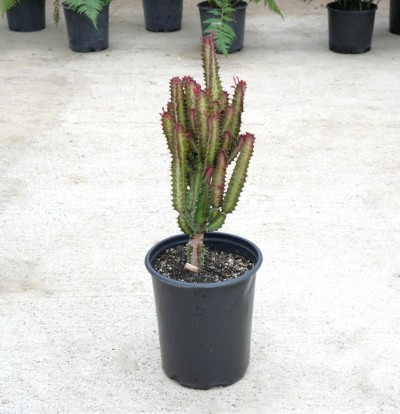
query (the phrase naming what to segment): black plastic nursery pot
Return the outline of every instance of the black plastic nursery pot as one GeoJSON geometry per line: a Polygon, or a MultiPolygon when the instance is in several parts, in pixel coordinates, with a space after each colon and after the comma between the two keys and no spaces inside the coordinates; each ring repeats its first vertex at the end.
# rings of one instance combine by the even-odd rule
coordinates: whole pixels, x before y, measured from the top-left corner
{"type": "MultiPolygon", "coordinates": [[[[246,14],[247,2],[241,1],[235,6],[235,10],[232,17],[233,17],[232,28],[236,35],[234,40],[228,51],[229,55],[230,54],[237,52],[243,49],[244,45],[245,19],[246,14]]],[[[209,2],[205,1],[198,4],[200,15],[202,33],[203,37],[207,35],[206,31],[207,25],[203,22],[212,17],[214,16],[208,12],[214,9],[209,6],[209,2]]],[[[217,50],[218,55],[222,53],[217,50]]]]}
{"type": "Polygon", "coordinates": [[[143,0],[143,5],[145,24],[146,30],[154,32],[171,32],[180,30],[182,22],[183,0],[143,0]]]}
{"type": "Polygon", "coordinates": [[[239,253],[255,261],[255,266],[249,271],[237,278],[213,283],[189,283],[177,281],[164,276],[156,271],[153,266],[155,259],[168,248],[188,243],[188,236],[184,235],[173,236],[156,244],[146,255],[145,264],[152,277],[158,324],[162,364],[163,369],[167,376],[178,381],[182,385],[187,387],[206,390],[216,386],[227,386],[236,382],[243,377],[249,364],[253,305],[256,274],[262,262],[262,254],[257,246],[245,239],[229,234],[216,232],[205,235],[204,241],[210,248],[239,253]]]}
{"type": "Polygon", "coordinates": [[[372,4],[369,10],[339,10],[335,1],[327,5],[328,13],[329,37],[329,49],[335,52],[345,54],[356,54],[368,52],[371,48],[374,24],[375,13],[377,8],[376,4],[372,4]]]}
{"type": "Polygon", "coordinates": [[[400,35],[400,0],[390,0],[389,21],[389,29],[391,33],[395,34],[400,35]]]}
{"type": "Polygon", "coordinates": [[[6,16],[7,14],[8,26],[10,31],[27,32],[38,31],[45,28],[45,0],[21,0],[21,2],[7,11],[6,16]]]}
{"type": "Polygon", "coordinates": [[[78,13],[70,8],[64,2],[63,6],[65,17],[69,40],[70,50],[78,52],[89,52],[100,51],[108,48],[109,44],[109,5],[105,6],[98,16],[96,29],[90,19],[84,15],[78,13]]]}

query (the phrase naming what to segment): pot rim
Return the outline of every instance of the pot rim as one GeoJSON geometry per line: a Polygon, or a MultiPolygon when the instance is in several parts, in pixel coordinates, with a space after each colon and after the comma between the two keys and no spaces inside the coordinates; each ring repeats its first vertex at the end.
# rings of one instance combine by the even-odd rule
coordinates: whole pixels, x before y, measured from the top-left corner
{"type": "Polygon", "coordinates": [[[334,1],[327,4],[326,7],[329,10],[336,13],[351,14],[364,14],[374,12],[378,9],[377,4],[373,3],[371,4],[371,8],[367,10],[344,10],[334,7],[337,3],[338,2],[334,1]]]}
{"type": "Polygon", "coordinates": [[[254,276],[262,264],[263,258],[261,251],[257,245],[246,239],[236,235],[220,232],[205,233],[205,240],[223,241],[229,244],[229,239],[234,239],[236,243],[232,240],[232,244],[236,244],[240,245],[254,255],[256,260],[254,267],[238,277],[219,282],[198,283],[179,281],[169,278],[156,271],[152,265],[151,258],[155,259],[156,257],[168,247],[186,244],[189,239],[189,235],[181,234],[168,237],[156,243],[147,253],[145,259],[145,265],[151,276],[156,278],[162,282],[179,288],[194,289],[212,289],[221,288],[241,283],[254,276]]]}

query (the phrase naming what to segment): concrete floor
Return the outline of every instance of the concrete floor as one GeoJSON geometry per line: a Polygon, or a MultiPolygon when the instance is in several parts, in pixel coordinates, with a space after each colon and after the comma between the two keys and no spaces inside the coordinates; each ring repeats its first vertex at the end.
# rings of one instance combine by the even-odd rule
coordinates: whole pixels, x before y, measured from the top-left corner
{"type": "Polygon", "coordinates": [[[399,414],[400,406],[400,37],[388,33],[388,4],[383,1],[377,13],[372,51],[361,56],[332,54],[327,48],[327,17],[324,3],[281,0],[285,21],[252,4],[249,8],[244,51],[221,60],[222,81],[227,88],[234,75],[248,81],[243,130],[255,133],[257,141],[248,181],[237,211],[228,219],[223,231],[239,234],[259,244],[266,260],[258,275],[253,330],[251,363],[245,379],[230,387],[201,392],[183,388],[162,374],[151,281],[143,265],[145,253],[156,241],[178,232],[170,201],[169,156],[160,129],[159,112],[168,99],[168,81],[171,76],[190,74],[201,80],[199,53],[200,22],[194,0],[185,2],[183,31],[167,34],[145,32],[141,2],[114,0],[111,6],[109,51],[82,55],[69,51],[64,20],[56,27],[51,20],[51,1],[48,5],[48,23],[45,31],[27,34],[9,32],[5,19],[0,22],[1,135],[0,170],[0,414],[161,413],[228,413],[399,414]]]}

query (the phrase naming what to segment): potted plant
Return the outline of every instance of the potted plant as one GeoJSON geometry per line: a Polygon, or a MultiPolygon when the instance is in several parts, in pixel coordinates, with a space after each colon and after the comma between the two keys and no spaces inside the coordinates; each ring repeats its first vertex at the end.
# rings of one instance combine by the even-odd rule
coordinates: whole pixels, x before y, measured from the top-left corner
{"type": "MultiPolygon", "coordinates": [[[[66,0],[62,2],[68,34],[70,49],[77,52],[88,52],[104,50],[108,48],[109,36],[109,4],[111,0],[66,0]]],[[[55,0],[54,18],[57,23],[59,19],[59,0],[55,0]]]]}
{"type": "Polygon", "coordinates": [[[45,28],[45,0],[0,0],[0,5],[2,13],[7,15],[8,25],[10,31],[29,32],[41,30],[45,28]]]}
{"type": "Polygon", "coordinates": [[[400,35],[400,0],[390,0],[389,21],[389,29],[391,33],[395,34],[400,35]]]}
{"type": "MultiPolygon", "coordinates": [[[[217,53],[222,53],[226,56],[229,53],[233,53],[239,51],[243,48],[244,40],[245,18],[245,14],[248,3],[240,0],[206,0],[198,4],[199,11],[203,36],[209,34],[214,33],[215,40],[217,49],[217,53]]],[[[268,7],[272,12],[278,14],[283,18],[283,16],[275,0],[264,0],[264,5],[268,7]]],[[[259,3],[262,0],[249,0],[249,2],[259,3]]]]}
{"type": "Polygon", "coordinates": [[[178,224],[183,234],[165,239],[151,248],[145,257],[145,264],[152,277],[156,307],[163,369],[168,376],[190,388],[207,389],[219,385],[230,385],[243,377],[249,363],[252,313],[256,272],[261,265],[262,255],[258,247],[249,241],[234,235],[216,232],[224,223],[227,215],[235,209],[246,178],[249,163],[253,152],[254,137],[251,133],[240,134],[241,119],[246,83],[236,79],[232,99],[223,88],[220,81],[213,36],[202,37],[202,56],[205,84],[205,89],[191,77],[173,77],[170,82],[171,99],[161,114],[162,126],[171,155],[172,191],[173,208],[178,212],[178,224]]]}
{"type": "Polygon", "coordinates": [[[183,0],[143,0],[143,6],[146,30],[154,32],[171,32],[181,30],[183,4],[183,0]]]}
{"type": "Polygon", "coordinates": [[[373,4],[373,0],[337,0],[327,5],[328,13],[329,37],[329,49],[337,53],[352,54],[364,53],[370,50],[372,41],[375,13],[377,9],[377,4],[373,4]]]}

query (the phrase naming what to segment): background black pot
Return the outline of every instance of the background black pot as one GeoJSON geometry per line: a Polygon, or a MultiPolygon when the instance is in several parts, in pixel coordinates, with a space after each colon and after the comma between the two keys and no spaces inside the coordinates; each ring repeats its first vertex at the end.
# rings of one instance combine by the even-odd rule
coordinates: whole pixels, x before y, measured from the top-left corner
{"type": "Polygon", "coordinates": [[[253,303],[256,272],[261,265],[262,255],[258,247],[243,238],[223,233],[216,232],[205,235],[205,243],[215,248],[227,251],[235,251],[257,262],[252,270],[237,278],[217,283],[187,283],[172,280],[160,274],[153,268],[152,264],[158,255],[168,248],[187,243],[188,239],[186,235],[175,236],[164,240],[153,247],[148,253],[145,260],[146,267],[152,276],[156,307],[163,369],[168,376],[191,388],[206,389],[219,385],[230,385],[243,377],[249,363],[253,303]]]}
{"type": "Polygon", "coordinates": [[[94,26],[90,19],[84,15],[78,13],[71,9],[65,3],[63,5],[69,40],[70,49],[77,52],[90,52],[103,50],[108,48],[109,43],[109,5],[105,6],[103,10],[99,14],[97,20],[97,30],[94,26]]]}
{"type": "Polygon", "coordinates": [[[183,0],[143,0],[143,5],[145,22],[145,26],[148,31],[157,32],[171,32],[180,30],[182,22],[183,0]]]}
{"type": "Polygon", "coordinates": [[[14,31],[25,32],[29,32],[41,30],[45,28],[45,0],[23,0],[15,6],[6,12],[7,17],[9,30],[14,31]]]}
{"type": "Polygon", "coordinates": [[[400,35],[400,0],[390,0],[390,4],[389,23],[389,28],[390,32],[396,34],[400,35]]]}
{"type": "Polygon", "coordinates": [[[347,10],[339,10],[335,1],[327,5],[328,13],[329,35],[329,46],[330,50],[339,53],[355,54],[367,52],[371,49],[375,14],[377,7],[375,4],[371,4],[371,9],[359,11],[347,10]]]}
{"type": "MultiPolygon", "coordinates": [[[[233,42],[228,51],[229,54],[237,52],[243,49],[244,43],[245,21],[247,2],[241,1],[235,6],[235,10],[233,14],[233,20],[232,27],[236,35],[236,37],[233,42]]],[[[202,34],[203,36],[207,35],[206,31],[207,25],[203,22],[213,16],[208,12],[212,9],[207,1],[205,1],[198,4],[200,15],[202,34]]],[[[220,54],[222,52],[218,51],[216,52],[220,54]]]]}

